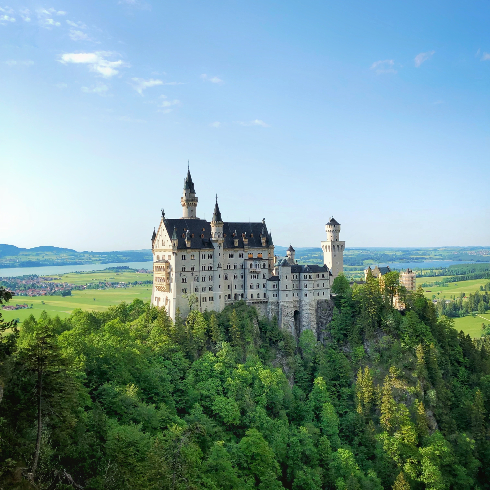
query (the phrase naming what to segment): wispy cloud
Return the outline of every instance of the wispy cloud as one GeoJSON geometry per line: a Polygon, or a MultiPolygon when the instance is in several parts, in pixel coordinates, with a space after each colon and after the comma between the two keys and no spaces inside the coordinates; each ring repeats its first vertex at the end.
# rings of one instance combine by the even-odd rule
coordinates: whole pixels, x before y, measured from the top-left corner
{"type": "Polygon", "coordinates": [[[56,87],[60,89],[64,89],[68,87],[69,86],[65,83],[59,83],[55,84],[56,87]]]}
{"type": "Polygon", "coordinates": [[[484,52],[482,56],[481,61],[486,61],[490,60],[490,53],[484,52]]]}
{"type": "Polygon", "coordinates": [[[31,13],[29,9],[26,8],[24,9],[19,10],[19,14],[24,21],[26,22],[30,22],[31,20],[31,13]]]}
{"type": "Polygon", "coordinates": [[[129,64],[121,60],[113,61],[108,60],[107,58],[117,56],[117,54],[115,53],[103,51],[98,51],[91,53],[66,53],[61,56],[60,62],[64,64],[71,63],[88,65],[90,71],[94,72],[105,78],[109,78],[118,74],[120,68],[130,66],[129,64]]]}
{"type": "Polygon", "coordinates": [[[158,79],[150,79],[146,80],[141,78],[132,78],[130,84],[131,82],[132,87],[141,95],[143,95],[143,91],[149,88],[160,85],[163,85],[163,81],[158,79]]]}
{"type": "Polygon", "coordinates": [[[218,121],[216,121],[212,123],[211,122],[210,126],[216,128],[222,127],[221,126],[222,124],[218,121]]]}
{"type": "Polygon", "coordinates": [[[386,60],[380,60],[375,62],[371,65],[370,69],[375,71],[378,74],[390,73],[395,74],[398,72],[393,68],[394,64],[394,60],[390,60],[388,59],[386,60]]]}
{"type": "Polygon", "coordinates": [[[70,28],[69,36],[72,40],[76,41],[85,40],[90,40],[89,36],[84,32],[79,30],[71,29],[70,28]]]}
{"type": "Polygon", "coordinates": [[[85,87],[85,86],[81,88],[82,92],[87,93],[93,93],[99,95],[106,95],[109,89],[109,87],[105,84],[101,82],[98,82],[95,86],[89,87],[85,87]]]}
{"type": "Polygon", "coordinates": [[[433,49],[432,51],[420,53],[416,55],[414,59],[415,67],[420,67],[422,63],[423,63],[428,60],[436,53],[433,49]]]}
{"type": "Polygon", "coordinates": [[[58,16],[63,16],[68,13],[65,11],[59,11],[53,8],[46,9],[42,8],[36,11],[39,23],[43,28],[49,29],[53,27],[57,27],[61,26],[61,22],[54,19],[58,16]]]}
{"type": "Polygon", "coordinates": [[[244,126],[252,126],[269,127],[269,125],[262,120],[258,119],[255,119],[255,120],[247,122],[241,121],[238,122],[239,125],[244,126]]]}
{"type": "Polygon", "coordinates": [[[79,29],[85,29],[88,27],[82,22],[75,22],[70,20],[66,20],[66,23],[71,27],[79,29]]]}
{"type": "Polygon", "coordinates": [[[176,106],[180,105],[180,101],[176,99],[172,100],[168,100],[167,96],[163,95],[159,96],[160,101],[158,105],[159,109],[157,110],[160,112],[166,113],[170,113],[171,112],[173,107],[176,106]]]}
{"type": "Polygon", "coordinates": [[[213,76],[211,77],[206,74],[201,74],[200,77],[202,80],[217,84],[223,84],[224,82],[223,80],[216,76],[213,76]]]}
{"type": "Polygon", "coordinates": [[[5,7],[0,7],[0,25],[6,25],[10,23],[12,23],[16,21],[15,17],[11,16],[14,14],[14,10],[7,6],[5,7]]]}
{"type": "Polygon", "coordinates": [[[163,85],[169,86],[173,86],[182,85],[185,83],[183,82],[178,82],[172,81],[174,82],[163,82],[163,85]]]}
{"type": "Polygon", "coordinates": [[[30,66],[34,64],[34,61],[30,60],[8,60],[4,63],[7,64],[9,66],[30,66]]]}

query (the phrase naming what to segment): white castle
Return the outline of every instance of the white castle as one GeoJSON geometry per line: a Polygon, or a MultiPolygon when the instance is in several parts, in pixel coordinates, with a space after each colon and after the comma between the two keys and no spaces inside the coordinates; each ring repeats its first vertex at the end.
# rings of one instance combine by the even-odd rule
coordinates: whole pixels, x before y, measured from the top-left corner
{"type": "Polygon", "coordinates": [[[154,230],[152,235],[153,277],[152,304],[157,307],[164,307],[171,318],[175,319],[178,310],[184,318],[191,309],[220,311],[228,304],[241,300],[256,307],[260,313],[270,318],[277,316],[279,325],[297,336],[304,329],[308,328],[317,332],[330,308],[331,286],[334,278],[343,271],[343,256],[345,242],[339,240],[340,225],[333,217],[326,225],[327,240],[322,242],[324,265],[298,265],[295,260],[295,250],[290,246],[284,259],[275,256],[273,241],[264,219],[258,222],[223,222],[217,200],[211,222],[198,218],[196,213],[198,201],[189,168],[181,201],[183,216],[177,219],[167,219],[163,210],[158,230],[154,230]]]}

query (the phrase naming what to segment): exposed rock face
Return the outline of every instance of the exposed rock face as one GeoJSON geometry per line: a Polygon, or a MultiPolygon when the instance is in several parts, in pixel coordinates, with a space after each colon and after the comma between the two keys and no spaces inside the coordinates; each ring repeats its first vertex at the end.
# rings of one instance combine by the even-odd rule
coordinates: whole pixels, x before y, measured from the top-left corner
{"type": "Polygon", "coordinates": [[[332,299],[329,300],[319,301],[318,300],[316,310],[316,332],[317,340],[323,343],[328,339],[328,325],[331,321],[333,317],[334,307],[334,303],[332,299]]]}

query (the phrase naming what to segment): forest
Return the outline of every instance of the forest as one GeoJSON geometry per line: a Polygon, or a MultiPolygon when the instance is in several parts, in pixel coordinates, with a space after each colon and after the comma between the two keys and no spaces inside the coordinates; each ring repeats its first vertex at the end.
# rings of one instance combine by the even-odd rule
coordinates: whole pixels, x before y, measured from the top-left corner
{"type": "MultiPolygon", "coordinates": [[[[139,300],[114,306],[103,312],[75,311],[66,319],[44,315],[25,320],[21,327],[0,322],[0,489],[88,489],[95,490],[260,489],[331,490],[490,489],[490,426],[487,408],[490,404],[490,336],[475,341],[454,329],[451,318],[440,315],[421,290],[404,295],[405,311],[393,308],[394,287],[383,287],[371,276],[364,285],[352,285],[341,275],[333,283],[334,317],[319,337],[306,328],[297,339],[277,325],[277,321],[259,317],[255,309],[239,301],[219,313],[193,311],[186,317],[171,321],[165,312],[139,300]]],[[[10,300],[9,293],[1,289],[0,302],[10,300]]]]}

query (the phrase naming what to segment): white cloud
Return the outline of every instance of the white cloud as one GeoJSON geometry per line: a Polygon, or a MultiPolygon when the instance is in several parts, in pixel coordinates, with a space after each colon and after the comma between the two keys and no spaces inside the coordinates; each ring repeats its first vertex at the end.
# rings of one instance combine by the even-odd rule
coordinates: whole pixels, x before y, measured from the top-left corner
{"type": "Polygon", "coordinates": [[[109,89],[109,88],[106,84],[99,82],[94,86],[90,87],[82,87],[82,92],[89,93],[94,93],[100,95],[105,95],[109,89]]]}
{"type": "Polygon", "coordinates": [[[6,14],[2,15],[0,15],[0,24],[5,25],[9,24],[7,23],[12,23],[16,21],[16,19],[6,14]]]}
{"type": "Polygon", "coordinates": [[[210,126],[216,128],[217,128],[221,127],[221,123],[218,121],[211,123],[210,126]]]}
{"type": "Polygon", "coordinates": [[[68,87],[69,86],[65,83],[59,83],[55,84],[56,87],[60,89],[64,89],[68,87]]]}
{"type": "Polygon", "coordinates": [[[237,123],[243,126],[253,126],[268,127],[270,126],[263,121],[259,119],[255,119],[255,120],[247,122],[239,122],[237,123]]]}
{"type": "Polygon", "coordinates": [[[185,84],[182,82],[164,82],[163,85],[170,86],[175,86],[185,84]]]}
{"type": "Polygon", "coordinates": [[[65,11],[59,11],[53,8],[46,9],[43,8],[36,11],[39,20],[39,24],[44,28],[49,29],[53,27],[57,27],[62,26],[60,22],[54,19],[55,16],[63,16],[68,13],[65,11]]]}
{"type": "Polygon", "coordinates": [[[105,78],[109,78],[118,74],[120,68],[130,66],[121,60],[113,61],[109,61],[107,58],[115,55],[116,53],[101,51],[90,53],[66,53],[61,56],[60,62],[64,63],[85,64],[89,66],[89,70],[98,74],[105,78]]]}
{"type": "Polygon", "coordinates": [[[216,76],[210,77],[206,74],[201,74],[200,77],[202,80],[212,82],[210,83],[220,84],[224,83],[224,81],[216,76]]]}
{"type": "Polygon", "coordinates": [[[393,68],[394,64],[394,60],[380,60],[373,63],[370,68],[371,70],[375,70],[377,74],[390,73],[396,74],[398,72],[393,68]]]}
{"type": "Polygon", "coordinates": [[[26,8],[27,9],[23,9],[19,10],[19,14],[24,21],[29,22],[31,21],[30,12],[30,10],[26,8]]]}
{"type": "Polygon", "coordinates": [[[9,60],[4,63],[8,65],[9,66],[30,66],[34,64],[35,63],[31,60],[9,60]]]}
{"type": "Polygon", "coordinates": [[[131,84],[136,91],[141,95],[143,95],[143,91],[148,88],[160,85],[164,85],[163,84],[162,80],[156,79],[150,79],[146,80],[139,78],[134,78],[130,79],[132,80],[131,84]]]}
{"type": "Polygon", "coordinates": [[[167,96],[161,94],[160,98],[161,100],[158,105],[159,107],[158,112],[168,113],[172,111],[172,107],[175,106],[180,105],[180,101],[176,99],[172,100],[167,100],[167,96]]]}
{"type": "Polygon", "coordinates": [[[419,53],[414,59],[415,67],[420,67],[422,63],[430,59],[435,53],[435,50],[423,53],[419,53]]]}
{"type": "Polygon", "coordinates": [[[11,8],[7,6],[3,7],[0,7],[0,12],[2,12],[8,14],[14,14],[14,10],[11,8]]]}
{"type": "Polygon", "coordinates": [[[66,20],[66,23],[71,27],[81,29],[85,29],[88,27],[82,22],[75,22],[70,20],[66,20]]]}
{"type": "Polygon", "coordinates": [[[482,56],[481,61],[486,61],[490,60],[490,53],[484,52],[482,56]]]}
{"type": "Polygon", "coordinates": [[[84,32],[79,30],[71,29],[69,35],[71,39],[75,41],[84,40],[89,40],[89,36],[85,33],[84,32]]]}

